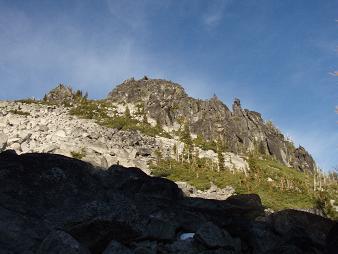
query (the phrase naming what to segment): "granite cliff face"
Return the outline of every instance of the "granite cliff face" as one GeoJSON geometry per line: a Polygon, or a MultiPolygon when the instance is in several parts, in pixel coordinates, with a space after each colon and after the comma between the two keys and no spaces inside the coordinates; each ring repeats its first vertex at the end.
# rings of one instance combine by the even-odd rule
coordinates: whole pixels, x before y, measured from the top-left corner
{"type": "Polygon", "coordinates": [[[140,80],[128,79],[108,94],[107,101],[119,104],[131,104],[142,106],[147,116],[163,126],[168,130],[178,130],[183,123],[188,125],[192,135],[201,135],[207,140],[220,140],[225,143],[228,151],[237,154],[246,154],[252,151],[258,151],[260,154],[273,156],[284,164],[298,169],[302,171],[313,171],[316,166],[312,157],[303,147],[295,148],[291,142],[287,140],[281,132],[273,126],[272,122],[265,122],[259,113],[242,108],[239,99],[235,99],[231,110],[216,97],[214,97],[209,100],[200,100],[189,97],[180,85],[165,80],[144,78],[140,80]]]}

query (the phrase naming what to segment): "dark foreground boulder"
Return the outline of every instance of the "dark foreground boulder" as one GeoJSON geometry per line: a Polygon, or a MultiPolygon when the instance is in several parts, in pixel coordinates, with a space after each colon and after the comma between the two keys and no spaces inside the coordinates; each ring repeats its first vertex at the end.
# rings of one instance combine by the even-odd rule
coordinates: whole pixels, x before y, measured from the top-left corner
{"type": "Polygon", "coordinates": [[[0,156],[0,253],[14,254],[19,253],[90,253],[94,254],[105,253],[182,253],[186,254],[205,253],[333,253],[336,249],[336,227],[333,221],[303,212],[288,210],[276,213],[266,217],[259,197],[255,194],[234,196],[225,201],[209,200],[184,197],[176,184],[168,180],[149,176],[136,168],[125,168],[121,166],[114,166],[105,171],[96,169],[87,163],[60,155],[44,154],[26,154],[18,155],[12,151],[4,151],[0,156]]]}
{"type": "Polygon", "coordinates": [[[53,232],[47,236],[47,237],[42,243],[38,250],[37,254],[43,254],[47,253],[54,254],[64,253],[71,254],[89,254],[91,253],[69,234],[63,231],[58,230],[58,231],[53,232]]]}

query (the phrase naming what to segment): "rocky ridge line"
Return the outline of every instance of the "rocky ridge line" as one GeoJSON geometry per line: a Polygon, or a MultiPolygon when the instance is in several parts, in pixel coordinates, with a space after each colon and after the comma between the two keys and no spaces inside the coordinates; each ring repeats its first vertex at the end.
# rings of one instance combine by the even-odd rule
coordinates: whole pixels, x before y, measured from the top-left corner
{"type": "Polygon", "coordinates": [[[141,105],[149,118],[162,125],[169,131],[176,131],[182,126],[182,122],[187,123],[193,136],[201,135],[208,141],[220,139],[227,147],[227,151],[237,154],[246,154],[253,151],[256,151],[263,155],[269,155],[274,157],[285,165],[294,167],[302,171],[315,171],[316,165],[310,154],[302,147],[295,148],[293,144],[270,122],[264,122],[260,113],[241,108],[240,99],[235,99],[234,103],[232,107],[232,111],[221,101],[215,96],[209,100],[200,100],[189,97],[181,86],[170,81],[159,79],[153,79],[145,78],[138,80],[132,78],[125,81],[110,92],[106,100],[109,102],[122,105],[128,104],[141,105]]]}

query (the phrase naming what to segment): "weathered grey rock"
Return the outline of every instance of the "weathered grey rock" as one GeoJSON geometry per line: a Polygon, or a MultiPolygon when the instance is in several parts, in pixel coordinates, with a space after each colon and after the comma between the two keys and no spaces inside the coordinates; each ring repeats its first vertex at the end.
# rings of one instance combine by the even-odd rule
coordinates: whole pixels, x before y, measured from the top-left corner
{"type": "Polygon", "coordinates": [[[57,130],[54,135],[57,137],[61,138],[65,138],[67,136],[65,131],[63,130],[57,130]]]}
{"type": "Polygon", "coordinates": [[[102,254],[133,254],[133,252],[129,249],[123,245],[118,242],[114,240],[112,241],[111,241],[107,248],[106,248],[102,254]]]}
{"type": "MultiPolygon", "coordinates": [[[[23,153],[26,153],[31,152],[31,149],[28,143],[22,143],[21,145],[21,149],[23,153]]],[[[18,152],[20,152],[19,150],[18,152]]]]}
{"type": "Polygon", "coordinates": [[[207,199],[225,200],[226,199],[233,195],[235,195],[235,190],[232,186],[228,186],[225,188],[219,188],[215,185],[212,182],[210,188],[204,191],[198,190],[196,188],[185,182],[175,182],[178,186],[183,192],[187,197],[197,197],[207,199]]]}
{"type": "Polygon", "coordinates": [[[273,227],[276,232],[281,235],[287,237],[301,237],[307,240],[312,239],[310,240],[320,245],[324,245],[327,237],[332,227],[332,220],[313,214],[301,211],[288,209],[282,211],[276,212],[268,216],[268,220],[273,227]]]}
{"type": "MultiPolygon", "coordinates": [[[[144,135],[139,132],[125,131],[120,131],[103,127],[95,123],[94,120],[86,119],[79,119],[74,116],[69,116],[68,111],[70,109],[64,108],[61,104],[52,107],[41,104],[25,104],[17,102],[3,102],[9,110],[15,110],[20,106],[22,110],[31,113],[27,118],[19,115],[14,115],[18,125],[7,125],[8,118],[14,118],[10,115],[0,119],[5,121],[7,127],[2,130],[8,136],[7,147],[14,148],[20,153],[35,152],[44,152],[53,153],[70,156],[75,152],[79,152],[82,148],[86,148],[88,157],[86,161],[93,163],[97,166],[106,167],[118,162],[123,165],[128,166],[135,166],[141,168],[146,172],[150,174],[149,165],[155,158],[154,151],[161,149],[165,157],[173,157],[173,147],[176,145],[181,153],[185,144],[177,140],[160,137],[151,137],[144,135]],[[16,143],[21,143],[21,151],[18,146],[12,147],[10,145],[16,143]],[[102,155],[104,159],[98,158],[98,154],[102,155]]],[[[225,166],[232,170],[247,170],[245,160],[234,154],[227,153],[225,160],[225,166]]],[[[213,151],[206,151],[200,150],[200,156],[211,158],[217,162],[217,154],[213,151]]]]}
{"type": "Polygon", "coordinates": [[[328,234],[326,239],[327,249],[327,254],[333,254],[337,251],[338,247],[338,221],[336,221],[334,225],[330,230],[328,234]]]}
{"type": "Polygon", "coordinates": [[[176,237],[176,226],[174,222],[164,221],[155,218],[151,218],[147,226],[147,229],[145,237],[148,239],[153,239],[153,240],[157,239],[162,240],[174,240],[176,237]]]}
{"type": "MultiPolygon", "coordinates": [[[[124,104],[131,105],[141,104],[147,114],[147,120],[154,119],[155,123],[160,122],[168,130],[173,130],[177,129],[178,122],[183,118],[188,124],[190,130],[194,136],[201,135],[207,140],[211,140],[222,139],[228,147],[228,151],[238,154],[244,154],[253,150],[273,156],[281,162],[288,166],[290,165],[298,168],[303,171],[313,171],[316,165],[311,156],[303,149],[297,148],[285,138],[281,132],[269,122],[264,122],[260,114],[246,109],[242,109],[239,98],[235,100],[231,112],[228,107],[215,96],[208,100],[200,100],[189,97],[181,86],[170,81],[159,79],[138,80],[130,79],[125,81],[109,93],[106,101],[120,105],[124,104]]],[[[233,163],[227,162],[226,166],[231,167],[233,163]]],[[[245,167],[242,162],[240,167],[245,167]]],[[[237,164],[241,162],[239,161],[234,163],[237,164]]]]}
{"type": "MultiPolygon", "coordinates": [[[[3,128],[7,127],[8,121],[8,119],[4,117],[0,117],[0,128],[3,128]]],[[[4,113],[3,116],[6,116],[4,113]]]]}
{"type": "Polygon", "coordinates": [[[185,182],[178,181],[177,183],[176,181],[176,183],[181,190],[182,190],[185,195],[185,196],[189,197],[197,193],[197,189],[191,185],[185,182]]]}
{"type": "Polygon", "coordinates": [[[296,169],[297,168],[302,171],[307,171],[313,169],[311,168],[315,168],[315,164],[313,159],[311,155],[301,146],[300,146],[295,150],[295,154],[294,155],[296,159],[293,165],[296,169]]]}
{"type": "Polygon", "coordinates": [[[206,246],[211,248],[224,247],[233,247],[234,242],[233,238],[229,235],[229,233],[221,229],[209,221],[208,223],[203,224],[198,230],[194,236],[194,239],[200,242],[206,246]]]}
{"type": "Polygon", "coordinates": [[[23,132],[19,132],[18,135],[20,139],[19,142],[20,144],[27,141],[32,135],[32,133],[28,131],[21,131],[23,132]]]}
{"type": "Polygon", "coordinates": [[[71,87],[68,87],[62,84],[59,84],[59,85],[48,93],[45,98],[45,101],[51,103],[56,104],[60,104],[69,103],[69,104],[73,103],[75,99],[75,95],[71,87]]]}
{"type": "Polygon", "coordinates": [[[90,143],[86,144],[86,149],[88,150],[90,149],[94,151],[99,154],[106,154],[108,150],[107,146],[104,144],[100,142],[93,142],[95,143],[90,143]]]}
{"type": "Polygon", "coordinates": [[[0,132],[0,152],[1,152],[6,148],[8,139],[8,136],[2,132],[0,132]]]}
{"type": "Polygon", "coordinates": [[[179,240],[167,245],[164,248],[164,253],[168,253],[187,254],[192,254],[199,253],[199,249],[198,247],[194,245],[193,241],[179,240]]]}
{"type": "Polygon", "coordinates": [[[48,236],[42,243],[38,251],[37,250],[37,254],[58,254],[62,253],[73,254],[90,254],[89,250],[82,246],[79,242],[66,232],[58,230],[59,231],[55,231],[48,235],[48,236]]]}
{"type": "Polygon", "coordinates": [[[134,248],[133,253],[138,254],[157,254],[158,252],[158,242],[154,241],[152,241],[146,240],[148,241],[144,241],[138,242],[134,244],[134,248]]]}
{"type": "Polygon", "coordinates": [[[14,149],[13,150],[21,152],[22,150],[21,151],[21,147],[20,143],[14,143],[10,145],[10,149],[14,149]]]}
{"type": "Polygon", "coordinates": [[[9,125],[17,127],[17,126],[21,124],[22,119],[20,117],[16,116],[14,117],[6,118],[8,119],[8,123],[9,125]]]}
{"type": "Polygon", "coordinates": [[[52,153],[56,151],[58,148],[59,150],[59,146],[55,144],[45,144],[41,147],[40,148],[43,153],[52,153]]]}
{"type": "Polygon", "coordinates": [[[38,125],[37,127],[37,131],[43,132],[47,132],[49,129],[47,125],[38,125]]]}
{"type": "Polygon", "coordinates": [[[100,156],[93,154],[86,154],[85,157],[82,158],[82,160],[88,162],[97,167],[106,168],[108,168],[108,163],[105,157],[104,156],[100,156]]]}

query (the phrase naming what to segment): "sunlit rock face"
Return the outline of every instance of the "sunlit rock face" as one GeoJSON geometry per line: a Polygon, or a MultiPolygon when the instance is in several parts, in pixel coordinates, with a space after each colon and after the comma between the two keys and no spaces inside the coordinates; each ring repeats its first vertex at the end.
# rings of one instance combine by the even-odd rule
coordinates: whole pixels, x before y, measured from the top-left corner
{"type": "MultiPolygon", "coordinates": [[[[100,125],[93,119],[82,119],[69,114],[70,108],[62,105],[49,105],[35,103],[27,104],[28,103],[2,101],[0,104],[0,151],[7,149],[13,149],[18,153],[39,152],[59,154],[67,156],[74,156],[102,168],[108,168],[110,165],[118,163],[125,166],[136,166],[149,173],[149,163],[157,159],[154,151],[161,150],[164,157],[175,158],[174,149],[175,145],[181,153],[185,144],[177,139],[161,137],[159,136],[151,137],[136,131],[120,130],[112,128],[108,128],[100,125]]],[[[228,152],[223,154],[225,158],[224,165],[232,171],[242,171],[246,172],[250,169],[244,157],[228,152]]],[[[213,150],[205,151],[196,147],[201,158],[209,158],[217,163],[217,155],[213,150]]],[[[125,107],[121,104],[122,115],[125,107]]]]}
{"type": "Polygon", "coordinates": [[[259,113],[242,108],[239,99],[235,99],[232,107],[232,111],[215,96],[208,100],[200,100],[189,97],[181,86],[170,81],[158,79],[151,79],[145,78],[140,80],[128,79],[109,93],[107,100],[113,103],[122,104],[127,103],[136,105],[137,104],[141,105],[149,118],[154,119],[169,130],[176,130],[183,122],[188,124],[190,130],[193,135],[201,135],[208,140],[215,140],[219,139],[226,143],[228,151],[237,154],[245,154],[251,151],[257,151],[262,154],[271,155],[284,164],[290,166],[297,168],[302,171],[313,171],[316,166],[314,161],[310,154],[302,147],[296,148],[293,145],[271,122],[265,122],[259,113]]]}

